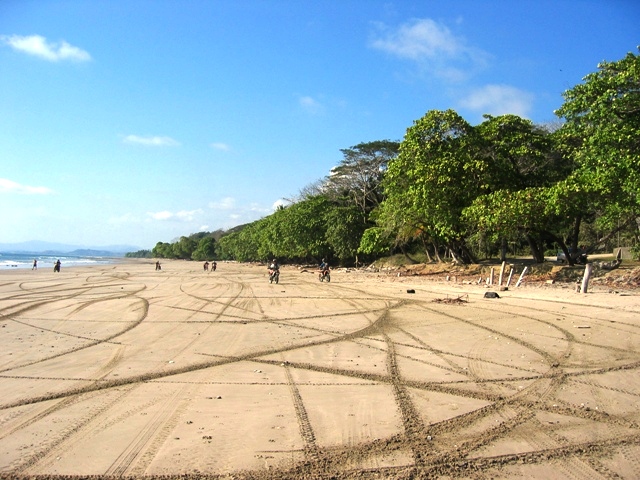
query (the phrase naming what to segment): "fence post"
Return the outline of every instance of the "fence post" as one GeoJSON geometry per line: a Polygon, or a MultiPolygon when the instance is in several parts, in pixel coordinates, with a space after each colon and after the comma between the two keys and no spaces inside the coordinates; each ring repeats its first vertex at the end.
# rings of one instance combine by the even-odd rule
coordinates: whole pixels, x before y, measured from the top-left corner
{"type": "Polygon", "coordinates": [[[519,287],[528,268],[529,267],[525,266],[519,278],[519,279],[516,284],[516,287],[519,287]]]}
{"type": "Polygon", "coordinates": [[[591,275],[592,265],[588,263],[585,266],[585,270],[582,282],[581,289],[581,293],[587,293],[589,280],[591,275]]]}
{"type": "Polygon", "coordinates": [[[506,261],[503,261],[501,267],[499,277],[499,281],[498,286],[502,286],[503,277],[506,265],[506,261]]]}

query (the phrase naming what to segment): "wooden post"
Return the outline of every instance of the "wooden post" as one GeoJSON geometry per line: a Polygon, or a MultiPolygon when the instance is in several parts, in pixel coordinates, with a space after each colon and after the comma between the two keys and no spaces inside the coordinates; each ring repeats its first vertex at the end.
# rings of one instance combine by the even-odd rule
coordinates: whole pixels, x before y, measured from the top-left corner
{"type": "Polygon", "coordinates": [[[513,265],[510,265],[510,270],[506,286],[509,287],[512,279],[513,274],[515,270],[513,265]]]}
{"type": "Polygon", "coordinates": [[[519,279],[516,284],[516,287],[519,287],[528,268],[529,267],[525,266],[519,278],[519,279]]]}
{"type": "Polygon", "coordinates": [[[582,282],[581,289],[581,293],[587,293],[589,280],[591,275],[592,265],[588,262],[585,266],[585,270],[582,282]]]}
{"type": "Polygon", "coordinates": [[[491,286],[493,285],[494,273],[494,268],[492,267],[490,272],[490,276],[489,285],[491,286]]]}
{"type": "Polygon", "coordinates": [[[503,261],[501,267],[499,277],[499,281],[498,286],[502,286],[503,277],[506,265],[506,261],[503,261]]]}

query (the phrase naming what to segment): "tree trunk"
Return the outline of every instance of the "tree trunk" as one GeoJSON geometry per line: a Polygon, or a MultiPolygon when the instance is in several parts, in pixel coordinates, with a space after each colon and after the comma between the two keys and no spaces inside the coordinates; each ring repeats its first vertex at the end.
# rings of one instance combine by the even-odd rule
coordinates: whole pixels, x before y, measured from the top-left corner
{"type": "Polygon", "coordinates": [[[502,262],[506,262],[507,250],[507,242],[506,238],[503,237],[501,240],[501,250],[500,261],[502,262]]]}
{"type": "Polygon", "coordinates": [[[539,247],[536,241],[530,234],[526,234],[526,238],[529,244],[531,251],[533,257],[536,263],[544,263],[544,253],[539,247]]]}
{"type": "Polygon", "coordinates": [[[475,257],[463,242],[454,241],[450,243],[449,248],[452,256],[455,262],[463,264],[467,264],[478,263],[475,257]]]}
{"type": "Polygon", "coordinates": [[[421,243],[422,241],[424,251],[428,261],[430,264],[432,261],[432,259],[430,255],[428,246],[426,241],[424,237],[424,235],[420,235],[421,243]]]}
{"type": "Polygon", "coordinates": [[[572,257],[569,263],[574,266],[575,257],[578,252],[579,232],[581,224],[582,216],[578,215],[575,219],[572,234],[571,242],[569,248],[572,257]]]}
{"type": "Polygon", "coordinates": [[[432,241],[432,244],[434,248],[434,256],[435,256],[438,263],[442,263],[443,262],[439,254],[439,247],[437,243],[432,241]]]}

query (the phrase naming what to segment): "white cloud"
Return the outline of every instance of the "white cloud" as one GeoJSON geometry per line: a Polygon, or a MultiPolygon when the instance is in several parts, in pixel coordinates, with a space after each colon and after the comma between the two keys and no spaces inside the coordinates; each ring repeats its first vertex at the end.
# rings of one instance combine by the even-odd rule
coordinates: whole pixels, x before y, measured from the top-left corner
{"type": "Polygon", "coordinates": [[[54,62],[64,60],[78,61],[82,62],[92,60],[89,53],[64,41],[58,42],[48,42],[46,38],[39,35],[24,36],[14,35],[9,36],[4,36],[0,37],[1,41],[16,50],[54,62]]]}
{"type": "Polygon", "coordinates": [[[7,193],[28,194],[45,195],[55,193],[51,189],[47,187],[23,185],[8,179],[0,178],[0,193],[7,193]]]}
{"type": "Polygon", "coordinates": [[[311,114],[318,114],[320,113],[325,109],[321,103],[310,96],[303,96],[299,98],[299,105],[306,111],[311,114]]]}
{"type": "Polygon", "coordinates": [[[448,81],[462,81],[473,71],[486,66],[489,55],[480,49],[468,45],[463,37],[454,35],[449,28],[430,19],[415,19],[402,25],[395,29],[391,29],[382,24],[378,24],[379,35],[370,42],[371,47],[391,54],[400,58],[413,61],[424,67],[424,71],[448,81]]]}
{"type": "Polygon", "coordinates": [[[174,214],[168,211],[162,211],[158,212],[148,212],[148,215],[152,218],[156,220],[167,220],[173,217],[175,215],[174,214]]]}
{"type": "Polygon", "coordinates": [[[270,208],[256,203],[246,204],[238,204],[237,200],[231,197],[226,197],[219,200],[210,202],[208,206],[212,211],[217,220],[213,222],[209,221],[211,223],[217,224],[221,227],[226,228],[236,226],[240,223],[248,223],[273,213],[276,207],[270,208]]]}
{"type": "Polygon", "coordinates": [[[284,199],[279,199],[275,201],[272,206],[272,210],[276,210],[280,207],[285,207],[289,205],[291,203],[290,202],[284,199]]]}
{"type": "Polygon", "coordinates": [[[149,136],[145,137],[134,135],[129,135],[124,138],[125,143],[133,144],[137,144],[147,146],[178,146],[181,144],[171,137],[163,136],[149,136]]]}
{"type": "Polygon", "coordinates": [[[459,54],[464,48],[460,39],[456,38],[446,26],[440,25],[430,19],[417,19],[403,25],[396,30],[388,31],[385,27],[381,27],[386,31],[385,37],[373,40],[371,44],[374,48],[382,50],[402,58],[407,58],[413,60],[419,60],[425,58],[434,58],[441,55],[452,57],[459,54]]]}
{"type": "Polygon", "coordinates": [[[523,91],[511,86],[505,85],[488,85],[474,90],[469,94],[458,102],[460,107],[475,111],[479,113],[496,115],[509,114],[514,114],[526,118],[530,112],[534,98],[533,94],[523,91]]]}
{"type": "Polygon", "coordinates": [[[191,211],[183,210],[174,213],[166,210],[157,212],[147,212],[148,216],[155,220],[163,221],[172,220],[183,222],[188,222],[192,221],[203,213],[202,209],[189,210],[191,211]]]}
{"type": "Polygon", "coordinates": [[[230,151],[231,149],[231,147],[227,144],[219,142],[216,142],[211,144],[211,147],[218,150],[225,151],[230,151]]]}
{"type": "Polygon", "coordinates": [[[198,215],[203,213],[204,212],[200,209],[194,209],[196,210],[187,211],[183,210],[178,212],[176,212],[175,217],[181,220],[186,221],[192,221],[198,215]]]}

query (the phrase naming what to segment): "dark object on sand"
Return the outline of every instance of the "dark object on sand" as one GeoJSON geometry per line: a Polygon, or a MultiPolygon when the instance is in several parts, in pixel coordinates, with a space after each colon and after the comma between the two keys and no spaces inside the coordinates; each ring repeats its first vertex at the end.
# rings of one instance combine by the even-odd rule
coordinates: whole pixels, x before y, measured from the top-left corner
{"type": "Polygon", "coordinates": [[[500,297],[497,292],[485,292],[484,297],[485,298],[500,298],[500,297]]]}
{"type": "Polygon", "coordinates": [[[414,294],[415,292],[415,290],[413,289],[407,289],[407,293],[409,293],[414,294]]]}

